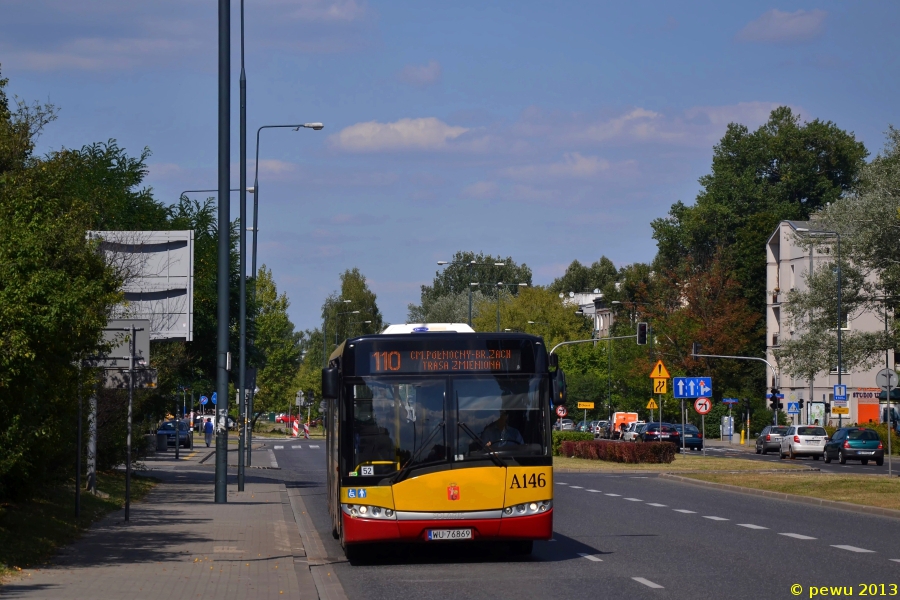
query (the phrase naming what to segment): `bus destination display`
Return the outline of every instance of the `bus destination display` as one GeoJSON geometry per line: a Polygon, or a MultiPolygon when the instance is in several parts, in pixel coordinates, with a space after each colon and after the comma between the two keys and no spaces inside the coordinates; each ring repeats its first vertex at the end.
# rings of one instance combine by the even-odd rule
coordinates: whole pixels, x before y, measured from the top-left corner
{"type": "Polygon", "coordinates": [[[474,349],[436,349],[388,350],[370,352],[370,373],[425,373],[448,372],[519,372],[521,368],[521,350],[517,348],[513,349],[502,348],[492,349],[488,348],[474,349]]]}

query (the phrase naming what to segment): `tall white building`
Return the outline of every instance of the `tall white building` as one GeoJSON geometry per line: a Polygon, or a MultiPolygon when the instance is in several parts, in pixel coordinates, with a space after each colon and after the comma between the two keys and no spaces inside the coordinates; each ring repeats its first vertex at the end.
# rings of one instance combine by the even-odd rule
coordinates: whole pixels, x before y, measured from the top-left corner
{"type": "MultiPolygon", "coordinates": [[[[797,244],[797,236],[817,229],[816,224],[804,221],[782,221],[767,242],[767,299],[766,316],[767,338],[767,360],[778,367],[773,351],[783,342],[803,332],[791,330],[787,322],[786,305],[787,293],[792,290],[806,291],[806,275],[821,264],[835,261],[833,242],[807,249],[797,244]]],[[[879,422],[881,415],[878,396],[881,391],[875,384],[876,374],[883,366],[864,371],[853,371],[844,366],[840,382],[847,386],[848,400],[845,406],[839,401],[835,404],[833,390],[838,381],[837,365],[830,372],[817,374],[813,381],[793,378],[781,373],[780,388],[786,403],[805,399],[805,405],[800,414],[792,416],[794,422],[813,423],[817,418],[822,425],[830,421],[835,424],[879,422]],[[825,414],[826,401],[831,405],[831,414],[825,414]]],[[[843,331],[882,331],[884,326],[883,316],[869,311],[844,315],[843,331]]],[[[888,356],[889,365],[894,366],[894,357],[892,351],[888,356]]]]}

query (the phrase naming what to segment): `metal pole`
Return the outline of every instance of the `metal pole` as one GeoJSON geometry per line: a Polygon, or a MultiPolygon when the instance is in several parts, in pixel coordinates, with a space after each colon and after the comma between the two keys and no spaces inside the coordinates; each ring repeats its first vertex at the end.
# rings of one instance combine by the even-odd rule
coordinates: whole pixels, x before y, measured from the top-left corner
{"type": "MultiPolygon", "coordinates": [[[[705,414],[703,414],[702,416],[701,414],[702,431],[702,435],[704,439],[706,438],[705,427],[705,414]]],[[[702,449],[703,456],[705,456],[706,448],[706,444],[703,444],[702,449]]]]}
{"type": "Polygon", "coordinates": [[[173,412],[174,421],[175,439],[175,458],[177,462],[180,458],[179,452],[180,444],[180,419],[178,418],[177,407],[177,396],[175,399],[175,408],[173,412]]]}
{"type": "Polygon", "coordinates": [[[499,282],[497,285],[497,332],[500,332],[500,293],[501,285],[499,282]]]}
{"type": "MultiPolygon", "coordinates": [[[[681,399],[681,405],[682,427],[682,433],[681,437],[682,445],[682,453],[685,453],[685,414],[684,399],[681,399]]],[[[705,430],[703,436],[705,439],[705,430]]]]}
{"type": "Polygon", "coordinates": [[[217,353],[216,388],[218,398],[216,436],[215,503],[227,503],[227,468],[228,432],[227,425],[228,403],[228,380],[227,361],[229,349],[230,206],[228,202],[230,182],[230,0],[219,0],[218,26],[218,188],[218,254],[217,277],[217,353]]]}
{"type": "MultiPolygon", "coordinates": [[[[892,466],[891,449],[892,427],[891,383],[890,370],[889,351],[886,347],[885,356],[885,365],[888,377],[888,381],[886,399],[888,432],[887,433],[888,465],[888,471],[889,477],[892,477],[892,466]]],[[[886,341],[888,333],[888,318],[887,299],[885,298],[884,303],[885,327],[886,341]]]]}
{"type": "Polygon", "coordinates": [[[472,295],[472,265],[470,262],[468,270],[469,280],[467,287],[468,289],[468,324],[471,328],[472,324],[472,306],[473,302],[472,295]]]}
{"type": "Polygon", "coordinates": [[[98,418],[97,383],[95,378],[92,378],[91,392],[89,397],[88,424],[87,465],[87,482],[86,489],[92,493],[96,492],[96,468],[97,446],[98,433],[97,428],[98,418]]]}
{"type": "Polygon", "coordinates": [[[246,365],[246,244],[247,240],[246,231],[247,210],[246,201],[246,83],[244,64],[244,0],[240,1],[240,58],[241,62],[240,81],[240,166],[240,213],[239,270],[240,274],[239,285],[239,370],[238,393],[239,418],[238,469],[238,491],[244,491],[245,465],[244,454],[246,434],[246,418],[244,400],[246,365]]]}
{"type": "Polygon", "coordinates": [[[608,340],[607,350],[608,358],[608,406],[612,407],[611,406],[611,348],[612,350],[611,344],[612,340],[608,340]]]}
{"type": "Polygon", "coordinates": [[[130,490],[131,468],[132,438],[132,421],[134,378],[135,331],[135,327],[132,321],[129,348],[129,388],[127,413],[126,459],[125,494],[125,511],[124,520],[129,522],[130,512],[130,490]]]}
{"type": "Polygon", "coordinates": [[[82,448],[82,408],[83,404],[82,397],[82,373],[81,366],[79,366],[78,381],[78,401],[77,424],[76,459],[75,482],[75,514],[76,518],[80,517],[81,472],[82,448]]]}
{"type": "Polygon", "coordinates": [[[323,331],[322,329],[323,337],[323,368],[327,368],[328,364],[327,339],[326,331],[327,323],[327,315],[323,319],[323,331]]]}
{"type": "MultiPolygon", "coordinates": [[[[841,316],[842,308],[841,304],[842,298],[842,272],[840,262],[841,258],[840,253],[840,234],[835,232],[837,236],[837,323],[838,327],[837,332],[837,350],[838,372],[838,386],[842,385],[842,321],[841,316]]],[[[839,428],[842,427],[842,412],[839,416],[839,428]]]]}

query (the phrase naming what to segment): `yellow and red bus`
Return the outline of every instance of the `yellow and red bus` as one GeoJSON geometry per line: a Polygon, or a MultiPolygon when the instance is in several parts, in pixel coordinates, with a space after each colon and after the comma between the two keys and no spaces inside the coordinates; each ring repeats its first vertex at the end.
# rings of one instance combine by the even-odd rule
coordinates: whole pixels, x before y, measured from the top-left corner
{"type": "Polygon", "coordinates": [[[323,373],[323,396],[326,406],[328,504],[335,534],[349,556],[362,545],[384,542],[434,542],[456,540],[506,541],[514,554],[529,554],[535,540],[551,539],[553,527],[553,478],[551,448],[551,394],[564,403],[564,396],[555,387],[562,376],[540,337],[517,333],[436,332],[426,324],[409,333],[370,335],[347,340],[334,351],[323,373]]]}

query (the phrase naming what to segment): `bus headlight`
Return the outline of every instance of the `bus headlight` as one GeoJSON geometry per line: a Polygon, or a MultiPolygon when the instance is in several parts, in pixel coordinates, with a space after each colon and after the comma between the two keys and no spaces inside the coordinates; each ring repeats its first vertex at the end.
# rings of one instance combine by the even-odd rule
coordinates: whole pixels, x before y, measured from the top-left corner
{"type": "Polygon", "coordinates": [[[367,505],[342,504],[341,509],[344,514],[356,518],[391,520],[396,520],[395,510],[382,507],[367,505]]]}
{"type": "Polygon", "coordinates": [[[510,506],[503,509],[503,517],[515,517],[531,515],[547,512],[552,506],[552,500],[545,500],[543,501],[537,501],[524,504],[519,504],[514,506],[510,506]]]}

